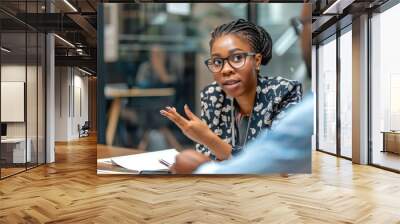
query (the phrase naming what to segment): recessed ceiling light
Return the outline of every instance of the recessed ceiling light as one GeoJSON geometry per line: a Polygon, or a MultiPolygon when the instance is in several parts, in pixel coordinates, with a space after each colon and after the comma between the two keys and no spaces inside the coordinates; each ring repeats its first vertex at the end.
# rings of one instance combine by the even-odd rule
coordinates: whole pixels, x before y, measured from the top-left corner
{"type": "Polygon", "coordinates": [[[64,0],[64,1],[74,12],[78,12],[78,10],[69,2],[67,1],[69,0],[64,0]]]}
{"type": "Polygon", "coordinates": [[[70,42],[60,36],[56,34],[53,35],[65,43],[73,48],[75,48],[75,45],[74,45],[70,42]]]}
{"type": "Polygon", "coordinates": [[[78,71],[79,70],[84,73],[90,76],[93,75],[87,71],[82,69],[78,67],[78,71]]]}
{"type": "Polygon", "coordinates": [[[3,51],[7,53],[10,53],[12,51],[4,47],[1,47],[1,51],[3,51]]]}
{"type": "Polygon", "coordinates": [[[322,14],[326,15],[329,14],[342,14],[344,9],[354,2],[354,0],[336,0],[325,10],[324,11],[322,14]]]}

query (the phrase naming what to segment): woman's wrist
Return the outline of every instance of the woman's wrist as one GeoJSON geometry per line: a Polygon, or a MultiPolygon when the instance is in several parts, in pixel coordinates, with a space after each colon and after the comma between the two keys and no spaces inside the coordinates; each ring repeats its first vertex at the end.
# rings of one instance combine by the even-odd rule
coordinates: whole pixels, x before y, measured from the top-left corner
{"type": "Polygon", "coordinates": [[[210,130],[210,133],[206,135],[208,136],[205,141],[204,145],[205,145],[214,152],[214,153],[218,159],[223,160],[227,159],[230,157],[232,149],[232,146],[221,139],[218,135],[214,133],[210,130]]]}
{"type": "Polygon", "coordinates": [[[203,136],[203,138],[201,142],[200,143],[210,148],[210,147],[213,143],[213,141],[215,141],[216,136],[218,139],[218,137],[214,132],[209,129],[208,129],[206,133],[203,136]]]}

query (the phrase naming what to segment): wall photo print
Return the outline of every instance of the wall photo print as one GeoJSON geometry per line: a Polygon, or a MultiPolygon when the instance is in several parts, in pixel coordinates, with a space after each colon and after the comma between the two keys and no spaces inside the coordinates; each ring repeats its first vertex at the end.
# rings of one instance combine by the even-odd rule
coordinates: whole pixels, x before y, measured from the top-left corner
{"type": "Polygon", "coordinates": [[[98,111],[97,175],[120,174],[265,174],[288,173],[311,173],[311,141],[314,130],[314,100],[311,88],[311,5],[300,3],[99,3],[98,22],[98,111]]]}

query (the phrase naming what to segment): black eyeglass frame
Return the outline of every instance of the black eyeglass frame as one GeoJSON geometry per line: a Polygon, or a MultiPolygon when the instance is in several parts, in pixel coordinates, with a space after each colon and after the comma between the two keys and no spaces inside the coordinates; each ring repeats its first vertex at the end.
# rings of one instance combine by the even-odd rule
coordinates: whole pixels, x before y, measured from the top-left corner
{"type": "Polygon", "coordinates": [[[223,58],[218,57],[218,59],[221,59],[222,61],[222,65],[219,71],[213,71],[209,66],[213,64],[209,62],[213,61],[211,60],[215,60],[215,57],[214,59],[210,58],[205,60],[204,62],[206,66],[210,71],[210,72],[215,73],[221,72],[225,65],[225,61],[227,61],[229,65],[233,68],[238,69],[242,67],[246,64],[246,58],[249,56],[254,56],[258,53],[252,52],[239,52],[241,53],[236,53],[232,54],[227,57],[223,58]],[[243,65],[239,66],[240,67],[233,66],[230,62],[229,58],[230,58],[237,55],[245,55],[243,65]]]}

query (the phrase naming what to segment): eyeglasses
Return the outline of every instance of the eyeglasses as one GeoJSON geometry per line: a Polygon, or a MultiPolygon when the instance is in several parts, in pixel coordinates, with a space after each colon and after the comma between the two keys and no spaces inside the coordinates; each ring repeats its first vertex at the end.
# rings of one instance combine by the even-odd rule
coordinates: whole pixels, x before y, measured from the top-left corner
{"type": "Polygon", "coordinates": [[[253,52],[244,52],[242,53],[236,53],[229,56],[225,58],[217,58],[219,57],[212,58],[205,60],[205,64],[211,72],[216,73],[220,72],[223,68],[225,64],[225,61],[228,61],[228,64],[233,68],[238,69],[242,67],[246,62],[247,55],[248,56],[254,56],[257,54],[253,52]]]}

